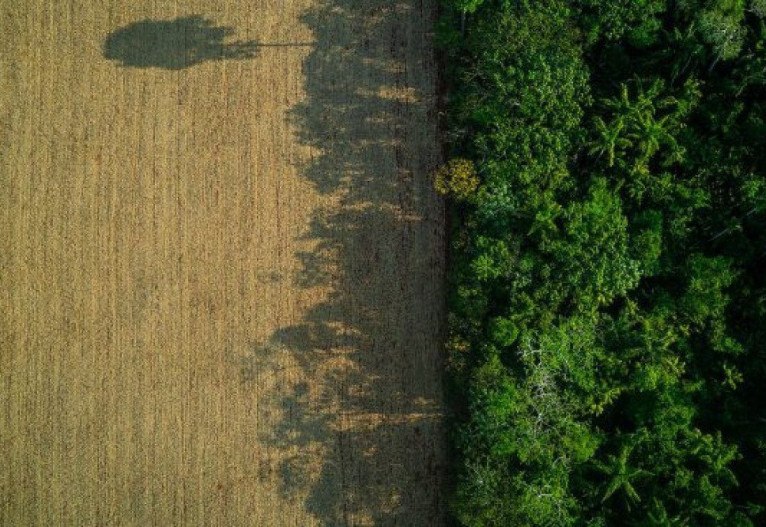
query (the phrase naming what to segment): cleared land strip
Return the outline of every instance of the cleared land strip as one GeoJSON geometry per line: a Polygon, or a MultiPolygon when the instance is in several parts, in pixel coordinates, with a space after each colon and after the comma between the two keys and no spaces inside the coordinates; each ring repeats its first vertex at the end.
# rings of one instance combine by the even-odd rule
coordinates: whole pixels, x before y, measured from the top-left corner
{"type": "Polygon", "coordinates": [[[440,340],[443,321],[443,212],[426,176],[439,162],[435,117],[435,69],[431,37],[434,2],[361,0],[129,2],[0,0],[0,417],[0,525],[438,525],[443,518],[443,441],[440,340]]]}

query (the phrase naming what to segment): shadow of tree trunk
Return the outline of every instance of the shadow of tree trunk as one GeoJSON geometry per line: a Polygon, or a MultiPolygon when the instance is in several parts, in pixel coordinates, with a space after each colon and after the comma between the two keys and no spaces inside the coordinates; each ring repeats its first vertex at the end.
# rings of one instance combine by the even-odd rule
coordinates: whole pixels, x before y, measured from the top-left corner
{"type": "Polygon", "coordinates": [[[233,28],[225,26],[217,26],[211,21],[200,15],[194,15],[170,20],[144,20],[132,23],[114,31],[107,36],[103,45],[104,58],[117,62],[121,67],[144,68],[157,68],[173,70],[185,69],[206,61],[237,60],[254,58],[261,47],[296,47],[311,46],[313,43],[294,42],[272,43],[263,43],[256,41],[230,40],[235,32],[233,28]]]}

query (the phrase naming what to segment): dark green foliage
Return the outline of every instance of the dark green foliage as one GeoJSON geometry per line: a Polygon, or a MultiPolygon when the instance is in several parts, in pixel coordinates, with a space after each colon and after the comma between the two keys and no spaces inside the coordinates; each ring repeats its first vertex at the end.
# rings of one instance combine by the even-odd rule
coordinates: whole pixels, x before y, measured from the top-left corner
{"type": "Polygon", "coordinates": [[[459,523],[471,526],[539,525],[744,526],[766,523],[766,417],[760,388],[766,374],[766,194],[766,2],[738,0],[522,0],[446,1],[439,36],[447,56],[449,88],[449,136],[455,157],[472,160],[480,180],[478,189],[453,204],[449,363],[455,413],[454,442],[458,454],[453,510],[459,523]]]}
{"type": "Polygon", "coordinates": [[[631,44],[639,46],[645,46],[655,42],[662,23],[660,17],[666,9],[667,0],[582,0],[576,3],[581,10],[580,18],[587,40],[591,42],[597,41],[602,38],[609,41],[624,39],[631,44]]]}

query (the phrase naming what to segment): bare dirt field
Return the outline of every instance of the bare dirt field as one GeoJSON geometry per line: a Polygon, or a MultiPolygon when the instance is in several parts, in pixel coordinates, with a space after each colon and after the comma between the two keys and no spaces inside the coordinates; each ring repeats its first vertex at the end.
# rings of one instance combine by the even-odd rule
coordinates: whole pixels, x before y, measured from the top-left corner
{"type": "Polygon", "coordinates": [[[438,162],[432,34],[435,0],[194,0],[184,1],[0,0],[0,526],[135,525],[309,526],[314,525],[439,525],[443,519],[444,439],[440,341],[443,328],[443,209],[426,178],[438,162]]]}

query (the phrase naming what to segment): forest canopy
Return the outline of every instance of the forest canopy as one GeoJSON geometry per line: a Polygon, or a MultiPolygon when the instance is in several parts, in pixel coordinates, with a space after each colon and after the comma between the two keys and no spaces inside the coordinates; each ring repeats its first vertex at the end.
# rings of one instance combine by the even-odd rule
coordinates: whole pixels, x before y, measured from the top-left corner
{"type": "Polygon", "coordinates": [[[766,378],[766,50],[766,0],[443,0],[438,36],[445,57],[448,100],[448,146],[451,158],[436,175],[436,188],[450,199],[451,226],[448,362],[456,464],[451,508],[458,523],[466,526],[535,525],[745,526],[766,524],[766,416],[760,386],[766,378]]]}

